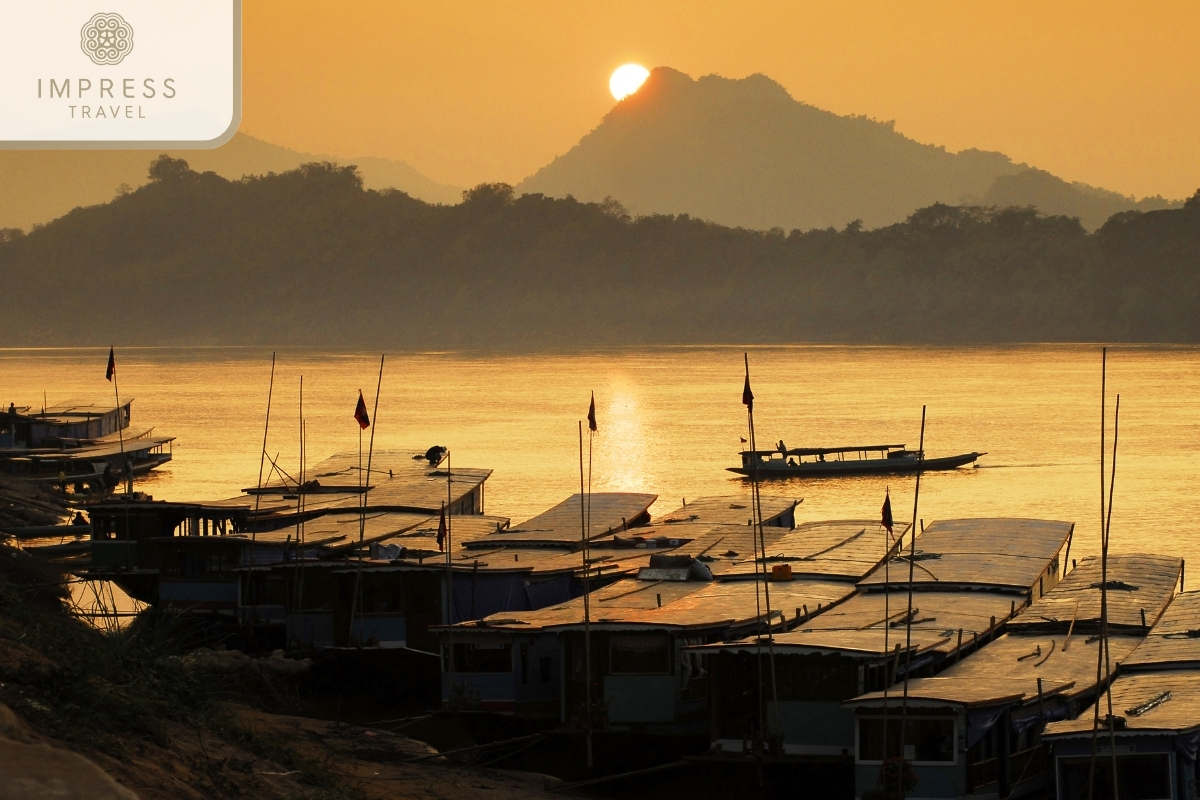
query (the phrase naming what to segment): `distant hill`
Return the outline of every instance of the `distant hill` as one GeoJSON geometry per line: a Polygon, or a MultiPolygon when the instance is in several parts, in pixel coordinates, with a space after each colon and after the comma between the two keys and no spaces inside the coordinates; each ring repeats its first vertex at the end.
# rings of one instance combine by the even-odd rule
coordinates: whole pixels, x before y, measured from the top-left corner
{"type": "Polygon", "coordinates": [[[151,182],[102,205],[80,208],[28,234],[0,231],[0,339],[6,346],[136,344],[260,344],[355,348],[571,348],[606,345],[789,342],[938,343],[1050,341],[1200,342],[1200,191],[1182,209],[1118,213],[1092,234],[1072,218],[1042,215],[1029,208],[996,209],[935,203],[886,228],[763,232],[725,227],[687,216],[629,216],[617,202],[591,203],[528,194],[518,197],[505,185],[479,185],[458,205],[430,205],[398,191],[366,191],[353,168],[322,164],[234,182],[167,158],[154,162],[151,182]]]}
{"type": "MultiPolygon", "coordinates": [[[[22,151],[0,151],[0,228],[27,228],[59,217],[76,207],[93,205],[110,200],[124,185],[135,189],[146,183],[148,166],[161,152],[153,150],[118,151],[114,150],[71,151],[66,150],[22,151]]],[[[461,188],[436,183],[402,161],[377,158],[341,159],[290,150],[238,132],[229,143],[217,149],[171,152],[173,156],[185,159],[198,171],[213,171],[224,178],[237,179],[244,175],[292,170],[305,163],[326,160],[357,164],[367,188],[394,188],[431,203],[455,203],[461,200],[461,188]]]]}
{"type": "Polygon", "coordinates": [[[1012,206],[1033,206],[1048,215],[1061,215],[1078,218],[1087,229],[1096,230],[1115,214],[1129,210],[1150,211],[1182,207],[1182,201],[1170,201],[1158,196],[1140,200],[1080,183],[1069,183],[1045,171],[1037,169],[1026,169],[1014,174],[999,176],[978,202],[983,205],[1003,207],[1012,206]]]}
{"type": "Polygon", "coordinates": [[[1034,204],[1047,213],[1086,217],[1085,224],[1095,229],[1112,213],[1140,207],[1133,199],[1078,184],[1072,185],[1014,162],[1001,153],[970,150],[952,153],[939,146],[918,143],[895,131],[893,124],[858,116],[840,116],[794,100],[781,85],[760,74],[737,80],[711,75],[695,80],[680,72],[664,67],[656,68],[639,91],[617,104],[578,144],[517,186],[517,191],[596,202],[612,196],[633,213],[685,213],[722,224],[756,229],[841,227],[858,218],[869,228],[901,222],[919,208],[938,202],[954,205],[972,200],[1004,206],[1034,204]],[[1062,184],[1050,188],[1043,176],[1062,184]]]}

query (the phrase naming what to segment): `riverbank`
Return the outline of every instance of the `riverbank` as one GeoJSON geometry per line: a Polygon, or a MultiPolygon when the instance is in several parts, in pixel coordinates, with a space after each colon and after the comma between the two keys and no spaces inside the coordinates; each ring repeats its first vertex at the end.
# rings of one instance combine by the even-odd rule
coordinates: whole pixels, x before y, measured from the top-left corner
{"type": "Polygon", "coordinates": [[[501,800],[541,794],[547,779],[537,775],[470,768],[448,761],[427,745],[396,733],[298,716],[302,710],[287,679],[258,670],[237,673],[207,670],[191,655],[187,632],[168,618],[145,615],[123,631],[102,633],[71,615],[65,602],[68,574],[8,545],[0,545],[0,724],[0,788],[0,797],[73,797],[156,800],[184,798],[320,798],[358,800],[404,796],[454,799],[483,796],[501,800]]]}

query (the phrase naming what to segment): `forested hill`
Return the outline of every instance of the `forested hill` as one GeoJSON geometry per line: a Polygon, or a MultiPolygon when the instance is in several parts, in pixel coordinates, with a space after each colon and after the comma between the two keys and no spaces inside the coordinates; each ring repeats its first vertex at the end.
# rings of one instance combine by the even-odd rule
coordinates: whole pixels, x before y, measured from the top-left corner
{"type": "Polygon", "coordinates": [[[758,232],[724,227],[684,216],[628,216],[617,202],[590,204],[514,193],[504,185],[477,186],[459,206],[432,206],[399,192],[365,191],[353,167],[312,164],[291,172],[231,181],[164,157],[154,164],[149,184],[103,205],[81,208],[27,234],[10,230],[0,237],[0,340],[6,345],[264,344],[368,348],[565,348],[619,344],[797,342],[932,343],[1043,341],[1199,342],[1200,329],[1200,192],[1182,209],[1117,214],[1092,235],[1071,218],[1042,216],[1032,209],[930,206],[889,228],[758,232]]]}

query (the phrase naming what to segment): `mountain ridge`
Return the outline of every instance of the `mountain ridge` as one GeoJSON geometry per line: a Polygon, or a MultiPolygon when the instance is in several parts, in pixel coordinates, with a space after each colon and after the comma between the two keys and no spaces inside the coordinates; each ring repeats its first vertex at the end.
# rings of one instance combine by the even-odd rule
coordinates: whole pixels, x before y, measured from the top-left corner
{"type": "MultiPolygon", "coordinates": [[[[118,193],[147,184],[147,169],[160,154],[158,150],[0,150],[0,184],[6,188],[0,195],[0,228],[27,229],[68,214],[73,208],[105,203],[118,193]]],[[[166,151],[169,156],[186,159],[197,171],[212,171],[228,179],[292,170],[304,163],[325,161],[358,165],[366,186],[375,189],[395,188],[432,203],[459,203],[462,189],[437,183],[403,161],[373,157],[346,159],[294,150],[239,132],[225,146],[208,150],[166,151]]]]}
{"type": "MultiPolygon", "coordinates": [[[[1110,214],[1139,207],[1137,200],[1053,178],[1057,182],[1012,180],[1032,168],[1001,153],[971,148],[954,153],[941,146],[920,143],[895,131],[894,124],[860,116],[842,116],[796,100],[779,84],[761,73],[734,80],[711,74],[695,79],[669,67],[657,67],[640,90],[621,101],[573,147],[518,184],[517,191],[596,202],[612,196],[633,213],[685,213],[722,224],[759,230],[841,227],[857,219],[869,228],[900,222],[917,209],[938,202],[954,205],[997,195],[997,183],[1004,194],[1002,205],[1028,205],[1041,200],[1045,214],[1079,216],[1090,229],[1098,228],[1110,214]],[[1088,190],[1106,195],[1107,202],[1086,199],[1088,190]]],[[[1164,201],[1140,208],[1178,207],[1179,203],[1164,201]]]]}

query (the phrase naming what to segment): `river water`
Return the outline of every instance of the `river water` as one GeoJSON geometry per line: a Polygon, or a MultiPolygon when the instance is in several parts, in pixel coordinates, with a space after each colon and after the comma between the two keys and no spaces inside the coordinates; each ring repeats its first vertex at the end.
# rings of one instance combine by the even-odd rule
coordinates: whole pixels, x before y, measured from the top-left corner
{"type": "MultiPolygon", "coordinates": [[[[652,348],[541,354],[407,353],[387,356],[375,425],[375,447],[423,450],[434,443],[450,447],[454,465],[494,469],[487,486],[487,512],[522,521],[579,490],[578,422],[586,416],[590,391],[595,392],[599,425],[593,452],[593,490],[657,492],[656,514],[678,507],[682,499],[717,494],[749,494],[746,482],[729,472],[747,427],[742,402],[743,348],[652,348]]],[[[1076,522],[1072,556],[1099,552],[1100,347],[1042,346],[929,348],[792,346],[750,348],[749,352],[759,446],[766,449],[782,438],[789,447],[902,442],[917,447],[923,404],[927,407],[925,449],[928,457],[986,450],[977,467],[923,476],[918,517],[924,521],[971,516],[1025,516],[1076,522]]],[[[173,462],[138,484],[161,500],[205,500],[232,497],[257,480],[272,353],[256,348],[129,348],[116,351],[121,400],[133,399],[133,427],[176,437],[173,462]]],[[[1120,434],[1112,527],[1113,551],[1174,553],[1200,566],[1200,369],[1200,348],[1122,347],[1108,351],[1108,452],[1111,459],[1113,405],[1121,393],[1120,434]]],[[[281,350],[277,360],[267,451],[290,473],[297,463],[301,375],[309,466],[333,452],[358,448],[358,427],[352,416],[359,388],[373,406],[380,356],[281,350]]],[[[113,386],[103,379],[108,352],[101,349],[0,350],[0,402],[39,406],[75,400],[110,403],[113,386]]],[[[893,476],[771,482],[763,492],[803,499],[798,520],[877,517],[887,487],[898,519],[912,518],[914,478],[893,476]]]]}

